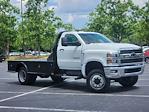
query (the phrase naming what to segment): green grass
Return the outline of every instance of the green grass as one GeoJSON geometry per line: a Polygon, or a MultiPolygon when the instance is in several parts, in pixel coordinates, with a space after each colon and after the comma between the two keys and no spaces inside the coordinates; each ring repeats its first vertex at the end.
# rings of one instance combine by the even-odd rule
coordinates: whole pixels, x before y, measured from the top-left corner
{"type": "Polygon", "coordinates": [[[11,56],[6,60],[9,61],[22,60],[26,60],[39,59],[44,59],[44,60],[48,58],[48,56],[11,56]]]}

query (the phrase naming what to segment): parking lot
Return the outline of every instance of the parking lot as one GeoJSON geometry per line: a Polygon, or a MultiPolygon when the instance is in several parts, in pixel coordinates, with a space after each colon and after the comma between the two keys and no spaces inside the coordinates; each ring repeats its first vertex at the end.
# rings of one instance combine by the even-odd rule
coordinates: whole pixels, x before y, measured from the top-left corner
{"type": "Polygon", "coordinates": [[[45,112],[43,111],[52,112],[149,112],[149,65],[146,65],[144,73],[139,79],[138,83],[133,87],[128,89],[124,88],[117,83],[112,83],[111,86],[110,90],[106,93],[92,93],[88,91],[86,87],[85,80],[79,80],[75,81],[73,78],[65,79],[67,80],[63,83],[58,83],[60,84],[53,83],[51,79],[50,78],[46,79],[44,79],[38,78],[35,84],[31,86],[28,86],[20,85],[17,80],[17,73],[8,73],[7,70],[7,64],[5,61],[4,63],[0,63],[0,112],[45,112]]]}

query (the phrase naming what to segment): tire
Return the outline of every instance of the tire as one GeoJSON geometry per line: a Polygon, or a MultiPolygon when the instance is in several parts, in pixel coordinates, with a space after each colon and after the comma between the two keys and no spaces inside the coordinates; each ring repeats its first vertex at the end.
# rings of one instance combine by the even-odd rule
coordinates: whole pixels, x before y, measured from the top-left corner
{"type": "Polygon", "coordinates": [[[98,69],[93,69],[95,70],[91,70],[87,76],[87,86],[89,89],[90,90],[94,92],[106,92],[110,86],[110,79],[106,78],[103,71],[102,71],[98,69]]]}
{"type": "Polygon", "coordinates": [[[145,60],[146,63],[149,63],[149,57],[146,57],[145,60]]]}
{"type": "Polygon", "coordinates": [[[135,85],[136,84],[138,80],[138,76],[132,76],[130,77],[126,77],[120,78],[118,82],[122,85],[122,86],[128,88],[126,87],[131,87],[135,85]]]}
{"type": "Polygon", "coordinates": [[[30,85],[34,83],[35,83],[37,76],[38,75],[32,75],[27,73],[26,69],[23,67],[22,66],[19,70],[18,75],[18,81],[19,81],[21,85],[30,85]]]}
{"type": "Polygon", "coordinates": [[[58,82],[63,82],[64,80],[65,79],[60,76],[57,76],[51,75],[51,79],[55,82],[60,83],[58,82]]]}

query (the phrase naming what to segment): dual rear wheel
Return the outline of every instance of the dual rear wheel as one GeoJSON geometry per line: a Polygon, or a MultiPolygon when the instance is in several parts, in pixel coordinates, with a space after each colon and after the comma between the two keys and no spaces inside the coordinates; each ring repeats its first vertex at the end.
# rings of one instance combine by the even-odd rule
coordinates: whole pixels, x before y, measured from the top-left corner
{"type": "MultiPolygon", "coordinates": [[[[37,76],[38,75],[33,74],[35,75],[29,74],[28,74],[26,69],[24,67],[20,67],[18,73],[18,82],[19,80],[20,84],[25,85],[30,85],[35,83],[37,76]]],[[[53,81],[59,83],[57,82],[62,82],[64,80],[61,76],[57,76],[51,75],[51,78],[53,81]]]]}
{"type": "Polygon", "coordinates": [[[21,67],[18,72],[18,79],[20,83],[20,84],[25,85],[30,85],[34,83],[35,83],[37,76],[37,75],[28,74],[26,69],[23,67],[21,67]]]}

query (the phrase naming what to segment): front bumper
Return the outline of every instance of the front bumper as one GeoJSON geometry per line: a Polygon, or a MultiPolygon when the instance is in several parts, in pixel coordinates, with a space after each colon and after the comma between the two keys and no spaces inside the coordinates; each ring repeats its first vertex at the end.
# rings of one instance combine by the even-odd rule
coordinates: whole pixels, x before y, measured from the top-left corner
{"type": "Polygon", "coordinates": [[[143,73],[144,69],[144,64],[137,64],[139,65],[126,66],[112,67],[104,67],[105,76],[108,78],[119,78],[123,77],[134,76],[141,75],[143,73]]]}

